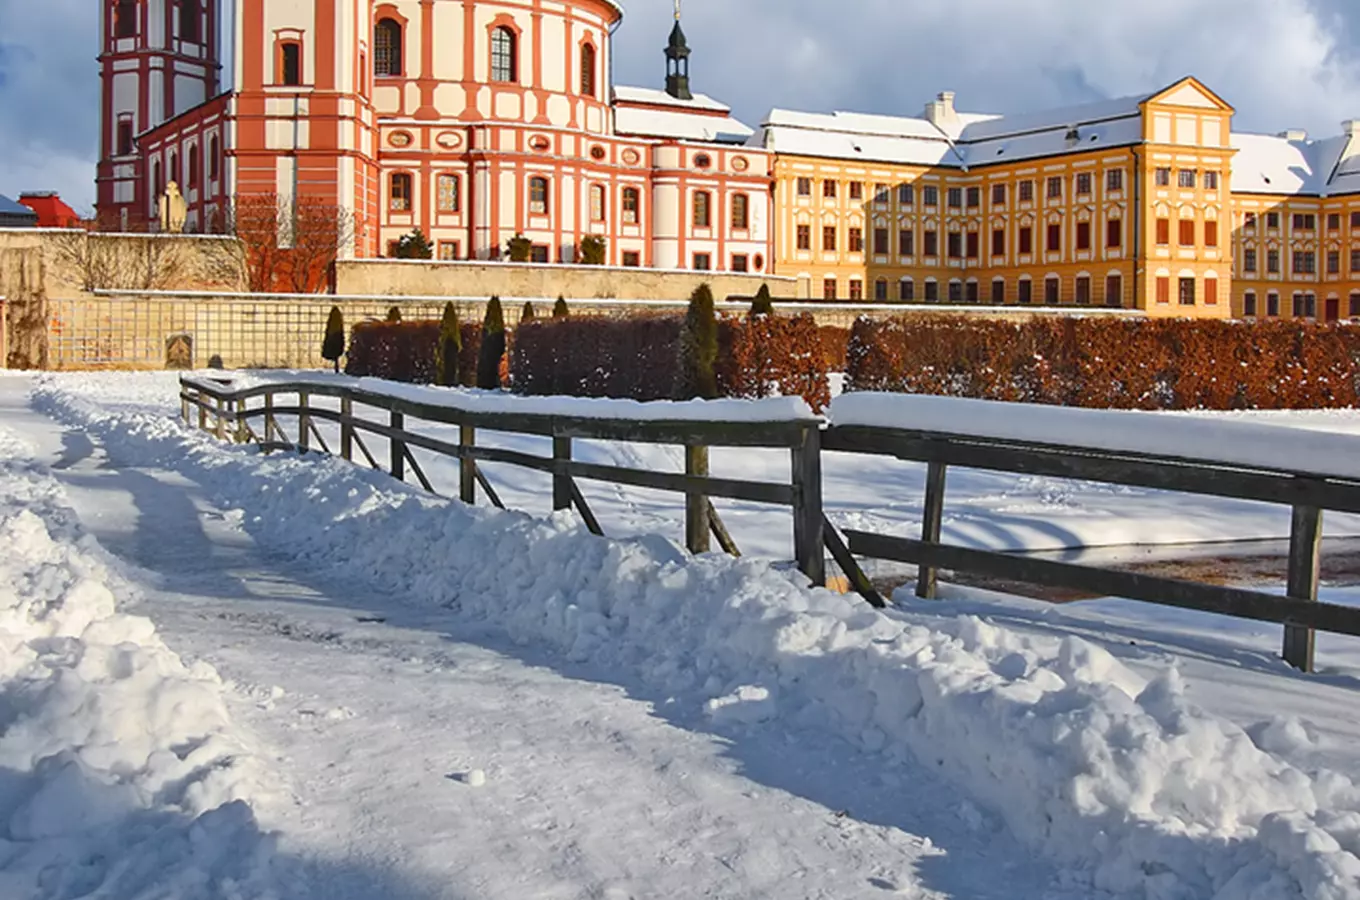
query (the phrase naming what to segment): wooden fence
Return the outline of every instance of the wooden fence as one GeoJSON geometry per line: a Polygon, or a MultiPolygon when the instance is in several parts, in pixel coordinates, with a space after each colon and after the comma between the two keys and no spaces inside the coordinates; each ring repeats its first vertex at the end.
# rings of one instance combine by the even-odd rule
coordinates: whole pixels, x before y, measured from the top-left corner
{"type": "Polygon", "coordinates": [[[1360,609],[1318,602],[1323,509],[1360,514],[1360,481],[1227,463],[894,428],[832,425],[811,419],[773,422],[645,421],[512,412],[475,412],[393,396],[338,382],[281,382],[236,389],[230,379],[181,378],[182,417],[223,439],[256,443],[266,450],[331,451],[315,423],[324,420],[339,425],[338,456],[353,461],[356,448],[370,467],[382,469],[361,435],[373,435],[388,441],[390,475],[404,481],[410,472],[426,491],[434,489],[409,448],[418,447],[459,460],[460,499],[475,504],[479,489],[494,506],[505,507],[477,462],[507,463],[551,474],[553,510],[576,509],[591,532],[604,533],[575,481],[581,478],[685,494],[685,543],[693,553],[708,552],[713,537],[727,553],[740,553],[709,499],[719,497],[791,507],[796,565],[816,584],[825,584],[827,553],[845,573],[850,586],[876,608],[886,605],[854,557],[894,560],[918,566],[917,595],[934,599],[940,569],[1281,624],[1285,626],[1284,659],[1302,671],[1313,671],[1316,630],[1360,637],[1360,609]],[[940,542],[949,466],[1140,487],[1286,505],[1294,510],[1286,596],[948,545],[940,542]],[[922,462],[928,471],[922,539],[915,540],[848,530],[848,546],[824,514],[821,457],[823,450],[922,462]],[[573,460],[572,443],[575,438],[677,445],[685,447],[686,473],[666,473],[573,460]],[[784,484],[711,477],[708,464],[710,447],[774,448],[790,452],[790,480],[784,484]],[[552,439],[551,458],[477,445],[478,430],[544,436],[552,439]],[[458,426],[457,444],[407,429],[407,419],[458,426]],[[279,396],[298,397],[296,405],[278,405],[279,396]],[[318,397],[339,401],[331,406],[318,405],[318,397]]]}

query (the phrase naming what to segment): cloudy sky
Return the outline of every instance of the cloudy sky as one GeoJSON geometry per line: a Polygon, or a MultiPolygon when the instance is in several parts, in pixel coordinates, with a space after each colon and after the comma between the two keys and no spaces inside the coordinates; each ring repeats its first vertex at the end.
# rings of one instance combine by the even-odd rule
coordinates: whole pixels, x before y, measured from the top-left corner
{"type": "MultiPolygon", "coordinates": [[[[1238,130],[1274,131],[1300,126],[1316,134],[1337,133],[1341,119],[1360,116],[1360,3],[1351,0],[913,0],[685,0],[685,26],[695,52],[692,73],[696,88],[729,103],[753,126],[773,106],[826,111],[836,109],[914,115],[940,90],[956,90],[961,110],[1014,112],[1137,93],[1194,73],[1236,107],[1238,130]]],[[[25,189],[57,189],[77,206],[92,206],[97,123],[97,0],[0,0],[0,194],[13,196],[25,189]]],[[[629,13],[617,37],[615,66],[618,82],[660,86],[664,73],[661,50],[670,27],[671,0],[625,0],[629,13]]]]}

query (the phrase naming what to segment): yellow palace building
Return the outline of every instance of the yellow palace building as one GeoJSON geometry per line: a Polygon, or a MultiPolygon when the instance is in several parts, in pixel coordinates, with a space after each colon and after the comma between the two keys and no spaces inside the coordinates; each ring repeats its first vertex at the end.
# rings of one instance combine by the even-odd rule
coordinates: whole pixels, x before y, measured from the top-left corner
{"type": "Polygon", "coordinates": [[[1155,316],[1360,317],[1360,139],[1352,122],[1339,137],[1314,142],[1296,131],[1273,136],[1232,133],[1233,108],[1192,77],[1155,93],[1033,114],[1002,116],[959,112],[952,93],[941,93],[918,118],[841,113],[813,114],[775,109],[764,126],[765,147],[774,153],[775,271],[799,278],[809,295],[827,299],[940,304],[1105,306],[1139,310],[1155,316]]]}

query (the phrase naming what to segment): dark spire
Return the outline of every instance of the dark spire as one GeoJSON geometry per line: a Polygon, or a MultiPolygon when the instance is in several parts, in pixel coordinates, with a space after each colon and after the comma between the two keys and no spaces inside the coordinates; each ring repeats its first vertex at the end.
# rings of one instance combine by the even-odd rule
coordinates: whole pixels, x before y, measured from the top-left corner
{"type": "Polygon", "coordinates": [[[688,100],[693,99],[689,83],[689,59],[691,52],[680,22],[680,1],[676,0],[675,21],[665,52],[667,64],[666,92],[675,99],[688,100]]]}

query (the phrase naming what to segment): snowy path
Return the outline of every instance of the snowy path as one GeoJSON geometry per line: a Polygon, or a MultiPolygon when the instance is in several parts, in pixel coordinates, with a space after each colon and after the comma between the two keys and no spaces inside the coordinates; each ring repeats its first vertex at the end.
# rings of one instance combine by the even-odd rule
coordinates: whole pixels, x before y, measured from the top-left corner
{"type": "Polygon", "coordinates": [[[262,824],[282,831],[282,851],[306,862],[307,878],[284,891],[296,897],[473,898],[652,898],[1058,897],[1053,869],[1035,864],[998,821],[980,813],[929,771],[898,766],[885,775],[880,761],[828,736],[783,722],[719,733],[614,672],[595,671],[472,629],[438,610],[372,594],[287,559],[269,557],[240,527],[239,514],[216,510],[194,483],[167,471],[110,467],[96,443],[26,409],[26,380],[0,377],[0,424],[29,438],[56,472],[87,529],[150,582],[144,609],[171,647],[187,659],[204,659],[235,684],[231,712],[272,750],[297,802],[262,824]],[[487,784],[475,788],[460,779],[473,770],[484,770],[487,784]]]}

